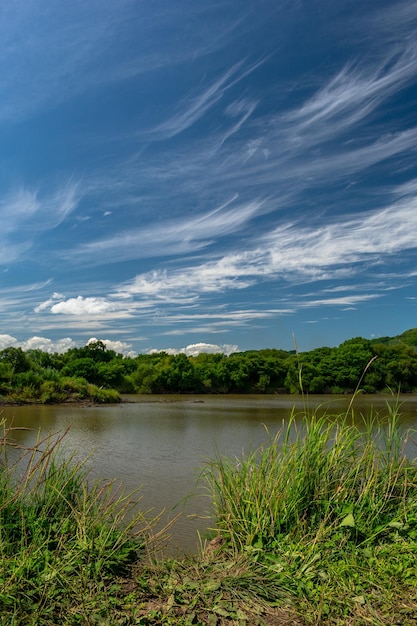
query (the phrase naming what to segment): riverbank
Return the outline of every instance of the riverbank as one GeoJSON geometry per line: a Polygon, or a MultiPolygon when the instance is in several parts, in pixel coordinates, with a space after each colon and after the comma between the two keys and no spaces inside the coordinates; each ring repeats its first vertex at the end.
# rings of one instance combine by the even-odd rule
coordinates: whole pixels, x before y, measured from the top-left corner
{"type": "Polygon", "coordinates": [[[382,430],[374,418],[365,430],[350,424],[346,418],[308,416],[303,429],[295,429],[292,421],[263,448],[238,460],[215,459],[205,467],[202,478],[211,490],[216,520],[212,541],[202,541],[200,550],[194,556],[165,559],[158,550],[166,532],[155,533],[155,521],[142,514],[139,504],[132,516],[135,498],[115,493],[114,484],[97,485],[87,490],[85,472],[78,464],[60,459],[60,440],[40,442],[30,450],[21,450],[24,458],[10,466],[7,451],[13,440],[13,431],[5,429],[2,445],[3,467],[0,509],[2,537],[0,556],[0,612],[4,626],[20,624],[53,625],[137,624],[163,625],[350,624],[417,624],[417,467],[402,454],[407,435],[401,431],[396,411],[391,411],[382,430]]]}
{"type": "Polygon", "coordinates": [[[22,387],[15,387],[12,385],[3,385],[0,397],[0,406],[16,406],[42,404],[45,405],[56,404],[74,404],[81,405],[108,404],[121,402],[121,398],[119,392],[113,389],[103,388],[79,378],[64,377],[57,380],[48,380],[44,381],[38,385],[27,384],[22,387]]]}

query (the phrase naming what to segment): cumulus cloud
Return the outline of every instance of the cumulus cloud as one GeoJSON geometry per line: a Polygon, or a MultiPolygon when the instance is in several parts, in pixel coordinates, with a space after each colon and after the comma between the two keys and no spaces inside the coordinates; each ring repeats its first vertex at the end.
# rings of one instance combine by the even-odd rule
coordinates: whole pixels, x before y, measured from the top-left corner
{"type": "Polygon", "coordinates": [[[108,350],[112,350],[119,354],[124,354],[122,355],[132,357],[136,356],[136,352],[132,348],[132,344],[118,340],[103,339],[99,340],[93,337],[87,341],[87,345],[94,343],[98,341],[102,341],[108,350]]]}
{"type": "Polygon", "coordinates": [[[19,345],[18,340],[10,335],[8,334],[4,334],[0,335],[0,350],[2,350],[8,347],[18,347],[19,345]]]}
{"type": "Polygon", "coordinates": [[[105,298],[101,297],[87,297],[79,296],[65,300],[61,294],[55,293],[52,298],[40,304],[35,308],[35,312],[41,312],[48,309],[53,314],[63,314],[77,316],[82,316],[84,315],[91,316],[107,314],[116,311],[116,305],[105,298]]]}
{"type": "Polygon", "coordinates": [[[213,354],[222,353],[228,355],[239,351],[238,346],[230,344],[224,344],[218,345],[201,342],[199,343],[191,344],[185,347],[179,349],[171,348],[167,348],[162,350],[152,349],[147,352],[150,354],[161,352],[165,352],[172,355],[176,355],[182,353],[188,356],[195,356],[201,353],[208,353],[213,354]]]}
{"type": "MultiPolygon", "coordinates": [[[[49,354],[58,353],[64,353],[72,348],[79,347],[79,343],[75,342],[72,338],[66,337],[53,340],[42,336],[34,336],[28,339],[21,341],[8,334],[4,334],[0,336],[0,350],[10,347],[20,347],[23,351],[34,350],[40,350],[49,354]]],[[[112,350],[119,354],[132,357],[136,356],[136,352],[132,348],[132,344],[118,340],[102,339],[107,349],[112,350]]],[[[95,338],[90,338],[85,345],[87,345],[99,340],[95,338]]]]}
{"type": "Polygon", "coordinates": [[[19,347],[26,351],[34,349],[41,350],[47,353],[63,353],[76,346],[76,343],[68,337],[55,340],[52,340],[48,338],[38,336],[34,336],[24,341],[20,341],[10,335],[4,334],[0,336],[0,349],[4,349],[8,347],[19,347]]]}
{"type": "Polygon", "coordinates": [[[20,347],[25,351],[34,349],[43,351],[51,354],[56,352],[59,353],[64,353],[68,350],[76,346],[76,344],[71,338],[67,337],[61,339],[53,340],[43,337],[35,336],[25,341],[20,342],[20,347]]]}
{"type": "Polygon", "coordinates": [[[114,305],[106,300],[105,298],[99,297],[87,297],[77,296],[79,297],[69,299],[52,305],[50,311],[54,314],[81,315],[100,315],[104,313],[108,313],[114,311],[114,305]]]}
{"type": "Polygon", "coordinates": [[[34,311],[37,313],[50,309],[52,306],[58,302],[62,301],[65,297],[64,295],[56,292],[54,292],[50,299],[47,300],[41,303],[35,307],[34,311]]]}
{"type": "MultiPolygon", "coordinates": [[[[33,350],[40,350],[49,354],[58,353],[65,353],[71,348],[80,347],[74,340],[68,337],[53,340],[49,338],[38,336],[34,336],[24,341],[20,341],[11,335],[4,334],[0,336],[0,350],[10,347],[21,347],[24,351],[33,350]]],[[[238,345],[229,344],[215,344],[200,342],[178,349],[170,348],[161,350],[153,349],[148,350],[147,353],[150,354],[163,351],[173,355],[183,353],[189,356],[195,356],[201,353],[222,353],[228,355],[239,351],[238,345]]],[[[91,337],[85,345],[100,341],[110,350],[127,357],[135,357],[137,354],[132,348],[130,343],[118,340],[106,339],[99,339],[95,337],[91,337]]]]}

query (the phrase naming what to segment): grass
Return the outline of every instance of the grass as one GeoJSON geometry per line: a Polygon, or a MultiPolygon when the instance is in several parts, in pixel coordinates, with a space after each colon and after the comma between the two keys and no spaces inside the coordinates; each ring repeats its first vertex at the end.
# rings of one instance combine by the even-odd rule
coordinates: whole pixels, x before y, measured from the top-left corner
{"type": "Polygon", "coordinates": [[[0,444],[1,454],[0,483],[0,613],[2,626],[74,624],[103,624],[103,619],[110,611],[114,614],[118,605],[115,593],[118,580],[129,572],[131,566],[145,550],[150,536],[151,528],[143,513],[132,513],[132,498],[118,492],[113,483],[88,485],[83,467],[70,460],[63,459],[60,453],[61,438],[40,440],[34,448],[20,451],[17,461],[10,460],[16,454],[11,454],[13,430],[3,425],[4,433],[0,444]]]}
{"type": "Polygon", "coordinates": [[[224,540],[224,549],[233,554],[245,553],[255,564],[263,566],[263,576],[269,589],[271,580],[280,592],[272,601],[272,605],[282,602],[283,593],[304,624],[374,624],[417,623],[417,466],[403,455],[405,439],[400,430],[398,410],[390,410],[386,422],[375,417],[359,428],[345,416],[339,418],[304,416],[303,429],[297,429],[294,417],[264,448],[239,460],[218,459],[209,466],[206,476],[212,492],[218,525],[217,531],[224,540]],[[407,622],[407,611],[416,620],[407,622]]]}
{"type": "Polygon", "coordinates": [[[15,464],[8,453],[13,432],[6,429],[1,446],[3,463],[0,473],[0,623],[5,626],[35,625],[238,626],[342,625],[417,626],[417,466],[403,454],[408,434],[401,432],[398,408],[393,408],[385,418],[376,416],[358,426],[347,416],[317,416],[306,412],[301,422],[292,414],[288,423],[260,449],[239,459],[217,458],[202,471],[212,499],[217,522],[212,541],[202,539],[200,552],[192,557],[166,559],[153,553],[152,523],[141,512],[127,516],[134,503],[131,497],[116,493],[114,485],[96,484],[88,488],[84,468],[60,457],[60,439],[40,441],[34,449],[23,451],[15,464]]]}

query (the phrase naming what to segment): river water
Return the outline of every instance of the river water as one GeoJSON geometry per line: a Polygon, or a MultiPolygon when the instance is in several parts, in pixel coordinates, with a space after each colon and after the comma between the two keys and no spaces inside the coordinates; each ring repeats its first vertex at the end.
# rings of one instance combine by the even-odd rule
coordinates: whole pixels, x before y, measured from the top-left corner
{"type": "MultiPolygon", "coordinates": [[[[87,460],[91,478],[117,479],[128,492],[140,488],[140,506],[145,511],[151,509],[154,516],[164,509],[163,524],[180,513],[179,518],[170,531],[172,536],[168,552],[193,551],[198,547],[198,532],[202,534],[215,522],[210,518],[211,502],[204,483],[197,478],[206,464],[218,456],[239,457],[267,442],[269,436],[274,435],[288,418],[293,407],[297,415],[306,410],[311,413],[316,410],[333,414],[346,413],[351,399],[346,396],[311,396],[307,399],[294,396],[176,396],[125,396],[126,402],[117,405],[87,407],[71,406],[34,406],[2,407],[1,416],[16,426],[30,429],[14,431],[14,437],[21,445],[32,446],[39,435],[68,432],[63,440],[62,446],[65,454],[74,454],[77,460],[87,460]]],[[[387,402],[393,405],[395,400],[382,396],[357,396],[349,413],[359,420],[373,412],[387,415],[387,402]]],[[[417,429],[417,396],[408,395],[399,398],[402,425],[408,429],[417,429]]],[[[406,453],[414,457],[414,444],[411,440],[406,453]]]]}

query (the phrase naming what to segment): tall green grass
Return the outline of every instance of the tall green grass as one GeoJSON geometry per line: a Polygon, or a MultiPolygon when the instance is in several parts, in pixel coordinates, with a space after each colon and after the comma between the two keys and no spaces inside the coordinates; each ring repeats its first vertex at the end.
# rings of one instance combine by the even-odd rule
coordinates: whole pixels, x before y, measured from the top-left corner
{"type": "Polygon", "coordinates": [[[287,424],[262,448],[240,459],[218,459],[210,464],[206,475],[212,491],[219,528],[224,536],[239,550],[248,546],[266,547],[282,534],[312,531],[324,527],[333,531],[343,526],[355,529],[350,535],[362,543],[376,540],[380,534],[401,524],[417,524],[417,466],[403,454],[405,439],[401,436],[397,412],[392,409],[385,423],[375,416],[360,426],[353,424],[348,416],[338,417],[307,415],[297,425],[296,416],[292,414],[287,424]]]}
{"type": "Polygon", "coordinates": [[[388,409],[388,415],[383,418],[375,415],[362,423],[354,423],[350,415],[337,416],[305,414],[301,420],[292,414],[287,424],[260,449],[239,459],[218,458],[207,466],[206,476],[213,499],[218,532],[223,539],[222,550],[235,554],[247,554],[258,566],[262,564],[265,593],[274,587],[294,598],[295,606],[304,611],[303,623],[355,623],[392,624],[392,611],[399,611],[400,596],[405,610],[417,611],[417,465],[404,454],[404,447],[410,435],[401,430],[398,408],[388,409]]]}
{"type": "Polygon", "coordinates": [[[28,450],[21,449],[16,460],[16,454],[10,454],[10,447],[13,443],[13,430],[3,425],[3,436],[0,442],[0,620],[1,626],[28,624],[44,625],[108,623],[102,621],[109,610],[109,591],[120,576],[127,575],[131,566],[143,553],[151,533],[151,524],[137,508],[132,496],[122,495],[113,483],[96,483],[88,487],[85,469],[71,459],[65,461],[60,451],[61,438],[39,440],[36,446],[28,450]]]}
{"type": "Polygon", "coordinates": [[[306,410],[302,417],[294,415],[261,448],[238,459],[217,458],[206,467],[205,476],[213,499],[217,536],[214,542],[203,544],[199,554],[181,559],[158,560],[149,552],[154,538],[152,521],[135,508],[135,498],[119,493],[113,483],[88,485],[85,468],[61,456],[61,438],[41,440],[32,449],[11,450],[13,431],[5,427],[0,449],[0,626],[114,626],[189,626],[193,624],[223,626],[306,625],[414,625],[417,608],[417,466],[403,451],[414,434],[401,431],[399,410],[395,407],[384,416],[353,422],[351,412],[345,416],[315,415],[306,410]]]}

